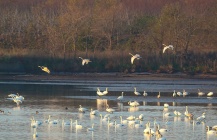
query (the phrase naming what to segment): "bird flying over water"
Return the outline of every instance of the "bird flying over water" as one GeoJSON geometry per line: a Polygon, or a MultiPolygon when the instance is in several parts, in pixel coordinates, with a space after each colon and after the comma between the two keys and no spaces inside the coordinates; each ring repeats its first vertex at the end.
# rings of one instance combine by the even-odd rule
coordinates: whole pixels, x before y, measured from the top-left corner
{"type": "Polygon", "coordinates": [[[42,69],[40,70],[47,72],[49,75],[50,73],[50,71],[47,67],[43,66],[39,66],[38,67],[42,69]]]}
{"type": "Polygon", "coordinates": [[[164,44],[162,44],[166,47],[163,48],[163,53],[168,49],[174,50],[172,49],[174,48],[173,45],[168,45],[168,46],[164,44]]]}
{"type": "Polygon", "coordinates": [[[81,57],[78,58],[82,59],[82,65],[88,64],[89,62],[93,62],[89,60],[91,59],[85,59],[81,57]]]}
{"type": "Polygon", "coordinates": [[[131,56],[131,61],[132,65],[135,59],[138,59],[143,58],[138,54],[132,55],[134,54],[129,53],[132,57],[131,56]]]}

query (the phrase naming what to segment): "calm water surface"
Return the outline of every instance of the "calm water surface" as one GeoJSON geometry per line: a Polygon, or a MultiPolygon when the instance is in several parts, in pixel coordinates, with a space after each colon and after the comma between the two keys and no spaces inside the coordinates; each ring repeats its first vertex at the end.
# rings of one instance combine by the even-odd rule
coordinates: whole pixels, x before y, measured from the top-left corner
{"type": "Polygon", "coordinates": [[[1,135],[0,139],[34,139],[33,137],[34,129],[30,126],[31,122],[30,119],[33,115],[36,120],[42,121],[44,123],[37,127],[38,139],[41,140],[57,140],[61,139],[66,140],[70,139],[77,140],[96,140],[103,139],[112,140],[121,139],[136,140],[147,139],[156,140],[155,136],[144,135],[145,124],[150,121],[152,129],[154,127],[154,117],[162,128],[166,128],[170,130],[162,135],[168,140],[182,140],[186,139],[193,140],[216,140],[217,136],[207,135],[205,129],[206,125],[217,125],[217,97],[207,98],[206,96],[200,97],[197,96],[198,87],[206,93],[211,90],[216,94],[216,83],[209,81],[201,81],[197,82],[187,81],[178,81],[168,82],[158,81],[140,82],[142,81],[108,82],[91,81],[63,82],[58,81],[54,82],[28,83],[24,82],[0,82],[0,109],[5,111],[5,113],[0,115],[0,125],[1,129],[0,134],[1,135]],[[94,116],[89,114],[89,111],[82,113],[78,113],[79,104],[90,110],[91,108],[99,110],[100,114],[104,115],[107,114],[106,109],[106,104],[116,110],[110,117],[111,122],[115,120],[120,123],[120,115],[125,119],[131,115],[137,117],[141,114],[144,114],[145,118],[141,123],[144,126],[140,128],[136,128],[127,124],[122,127],[108,126],[107,121],[103,121],[99,115],[94,116]],[[190,112],[194,114],[196,119],[204,112],[206,112],[206,122],[199,124],[194,123],[184,116],[185,106],[188,106],[190,112]],[[8,94],[17,92],[26,98],[20,106],[18,106],[13,102],[6,99],[8,94]],[[181,91],[185,89],[192,94],[186,97],[171,98],[173,90],[181,91]],[[80,130],[75,128],[75,125],[65,126],[60,122],[64,119],[65,121],[76,120],[84,127],[80,130]],[[96,87],[100,87],[104,91],[105,87],[109,87],[109,93],[101,99],[96,96],[96,87]],[[138,91],[142,94],[144,90],[148,91],[149,97],[137,96],[133,95],[133,87],[137,87],[138,91]],[[174,110],[180,111],[183,114],[179,117],[172,116],[168,117],[163,116],[164,111],[173,113],[174,110]],[[136,100],[140,103],[140,107],[129,107],[127,101],[133,101],[136,100]],[[50,114],[52,120],[59,120],[59,124],[48,124],[43,121],[47,120],[50,114]],[[121,91],[124,91],[124,99],[122,103],[117,102],[116,98],[121,95],[121,91]],[[90,128],[94,123],[94,132],[88,132],[86,128],[90,128]],[[160,90],[161,92],[161,98],[157,100],[156,96],[160,90]],[[164,103],[168,103],[170,105],[168,109],[163,108],[164,103]],[[165,123],[167,122],[171,123],[168,125],[165,123]],[[35,114],[37,110],[39,113],[35,114]]]}

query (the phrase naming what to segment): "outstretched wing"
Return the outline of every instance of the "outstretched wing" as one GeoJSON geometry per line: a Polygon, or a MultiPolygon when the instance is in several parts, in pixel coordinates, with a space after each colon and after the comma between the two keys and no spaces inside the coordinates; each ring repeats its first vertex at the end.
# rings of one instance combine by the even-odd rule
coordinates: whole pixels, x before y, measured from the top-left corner
{"type": "Polygon", "coordinates": [[[135,57],[136,56],[132,56],[131,59],[131,64],[133,64],[135,57]]]}
{"type": "Polygon", "coordinates": [[[168,50],[168,46],[167,46],[163,48],[163,54],[166,50],[167,48],[168,50]]]}
{"type": "Polygon", "coordinates": [[[49,74],[50,74],[50,70],[46,67],[42,67],[44,68],[42,70],[48,73],[49,74]]]}
{"type": "Polygon", "coordinates": [[[82,65],[84,65],[86,62],[84,58],[82,61],[82,65]]]}

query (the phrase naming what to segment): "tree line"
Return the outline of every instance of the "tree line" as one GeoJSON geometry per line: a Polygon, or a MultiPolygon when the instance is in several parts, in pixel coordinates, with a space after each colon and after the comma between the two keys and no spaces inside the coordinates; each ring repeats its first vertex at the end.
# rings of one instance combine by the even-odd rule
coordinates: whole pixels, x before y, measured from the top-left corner
{"type": "Polygon", "coordinates": [[[176,0],[157,0],[153,1],[145,0],[68,0],[61,1],[57,0],[30,0],[8,1],[0,0],[0,71],[4,72],[13,71],[21,71],[29,73],[38,73],[37,65],[44,65],[49,67],[56,72],[164,72],[168,73],[179,72],[184,72],[192,74],[199,73],[217,73],[217,40],[216,36],[217,32],[217,0],[188,0],[184,1],[176,0]],[[130,57],[129,52],[141,54],[142,58],[133,65],[130,62],[130,57]],[[93,62],[85,66],[81,66],[79,56],[90,58],[93,62]],[[174,50],[163,54],[162,51],[164,46],[161,44],[174,45],[174,50]]]}

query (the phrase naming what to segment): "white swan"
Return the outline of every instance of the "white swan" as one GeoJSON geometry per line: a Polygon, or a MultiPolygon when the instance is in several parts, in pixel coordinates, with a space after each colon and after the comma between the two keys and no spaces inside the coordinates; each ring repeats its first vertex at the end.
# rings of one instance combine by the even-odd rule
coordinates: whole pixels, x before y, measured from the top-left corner
{"type": "Polygon", "coordinates": [[[78,108],[79,112],[86,113],[84,112],[89,110],[85,108],[84,108],[80,105],[79,106],[79,110],[78,108]]]}
{"type": "Polygon", "coordinates": [[[200,91],[198,88],[198,96],[202,96],[206,94],[205,93],[200,91]]]}
{"type": "Polygon", "coordinates": [[[110,117],[108,117],[108,123],[107,121],[108,126],[114,126],[115,124],[115,122],[114,121],[110,122],[110,117]]]}
{"type": "Polygon", "coordinates": [[[76,121],[76,126],[75,124],[76,129],[82,129],[82,125],[78,123],[77,119],[76,121]]]}
{"type": "Polygon", "coordinates": [[[125,125],[121,122],[122,123],[117,123],[116,120],[114,121],[115,125],[114,123],[115,127],[119,128],[124,126],[125,125]]]}
{"type": "Polygon", "coordinates": [[[32,128],[36,128],[38,125],[35,120],[34,121],[31,117],[31,126],[32,128]]]}
{"type": "Polygon", "coordinates": [[[132,55],[134,54],[128,53],[132,56],[131,59],[131,63],[132,65],[135,59],[138,59],[143,58],[138,54],[132,55]]]}
{"type": "Polygon", "coordinates": [[[212,129],[216,131],[217,131],[217,125],[213,125],[215,126],[212,126],[212,129]]]}
{"type": "Polygon", "coordinates": [[[135,116],[132,115],[126,118],[129,122],[130,121],[135,120],[135,116]]]}
{"type": "Polygon", "coordinates": [[[35,121],[37,125],[41,125],[42,123],[42,122],[34,119],[34,116],[32,116],[32,121],[35,121]]]}
{"type": "Polygon", "coordinates": [[[22,100],[21,100],[14,98],[13,97],[13,101],[19,106],[20,103],[22,103],[22,100]]]}
{"type": "Polygon", "coordinates": [[[201,116],[196,119],[196,120],[200,122],[205,120],[205,111],[201,116]]]}
{"type": "Polygon", "coordinates": [[[9,94],[8,97],[12,97],[12,98],[17,96],[17,94],[9,94]]]}
{"type": "Polygon", "coordinates": [[[144,90],[143,96],[148,96],[148,93],[145,91],[144,90]]]}
{"type": "Polygon", "coordinates": [[[100,98],[101,97],[105,94],[104,93],[100,91],[99,86],[97,89],[97,94],[100,98]]]}
{"type": "Polygon", "coordinates": [[[66,126],[70,126],[71,124],[71,122],[66,122],[63,118],[62,123],[62,125],[66,126]]]}
{"type": "Polygon", "coordinates": [[[165,117],[170,116],[171,116],[173,115],[169,112],[165,113],[164,111],[163,114],[165,117]]]}
{"type": "Polygon", "coordinates": [[[136,107],[140,105],[137,101],[132,101],[134,102],[129,101],[128,104],[133,107],[136,107]]]}
{"type": "Polygon", "coordinates": [[[143,132],[146,134],[152,135],[156,132],[154,130],[150,128],[150,122],[148,122],[147,124],[146,122],[146,127],[143,132]]]}
{"type": "Polygon", "coordinates": [[[128,122],[128,120],[123,120],[122,116],[120,116],[121,123],[123,124],[127,124],[128,122]]]}
{"type": "Polygon", "coordinates": [[[103,91],[103,93],[104,95],[108,94],[108,89],[107,86],[105,91],[103,91]]]}
{"type": "Polygon", "coordinates": [[[206,127],[208,128],[207,133],[208,134],[212,135],[217,134],[217,131],[216,131],[212,129],[210,131],[210,127],[206,127]]]}
{"type": "Polygon", "coordinates": [[[47,123],[52,124],[57,124],[58,122],[58,120],[51,120],[51,115],[49,115],[49,117],[47,121],[47,123]]]}
{"type": "Polygon", "coordinates": [[[209,92],[208,94],[207,92],[207,96],[213,96],[213,92],[209,92]]]}
{"type": "Polygon", "coordinates": [[[174,89],[173,96],[174,97],[176,97],[176,93],[174,89]]]}
{"type": "Polygon", "coordinates": [[[160,96],[160,91],[159,94],[158,93],[157,98],[160,98],[161,94],[160,96]]]}
{"type": "Polygon", "coordinates": [[[139,120],[143,121],[144,117],[144,114],[140,114],[138,118],[139,120]]]}
{"type": "Polygon", "coordinates": [[[87,128],[87,131],[94,131],[94,125],[93,123],[91,128],[87,128]]]}
{"type": "Polygon", "coordinates": [[[183,96],[186,96],[190,94],[183,89],[183,96]]]}
{"type": "Polygon", "coordinates": [[[123,92],[122,91],[122,95],[117,98],[117,100],[122,101],[124,98],[123,94],[125,93],[123,92]]]}
{"type": "Polygon", "coordinates": [[[43,66],[39,66],[37,67],[41,68],[41,70],[49,74],[50,74],[50,69],[49,71],[48,67],[43,66]]]}
{"type": "Polygon", "coordinates": [[[96,115],[100,112],[97,110],[93,110],[91,107],[90,115],[96,115]]]}
{"type": "Polygon", "coordinates": [[[175,116],[181,116],[181,113],[180,112],[175,110],[174,113],[175,116]]]}
{"type": "Polygon", "coordinates": [[[164,44],[162,44],[166,47],[163,48],[163,52],[164,54],[166,50],[169,49],[173,50],[174,46],[173,48],[173,45],[168,45],[168,46],[164,44]]]}
{"type": "Polygon", "coordinates": [[[188,106],[186,106],[186,109],[184,113],[186,117],[187,117],[192,120],[194,115],[191,113],[189,113],[188,108],[188,106]]]}
{"type": "Polygon", "coordinates": [[[110,113],[116,112],[115,111],[115,110],[111,108],[110,109],[108,104],[106,110],[106,111],[110,113]]]}
{"type": "Polygon", "coordinates": [[[108,121],[108,117],[103,116],[105,117],[103,117],[101,113],[100,116],[102,121],[108,121]]]}
{"type": "Polygon", "coordinates": [[[165,128],[160,128],[160,125],[158,123],[157,127],[160,133],[164,133],[169,131],[165,128]]]}
{"type": "Polygon", "coordinates": [[[164,105],[164,108],[168,108],[169,106],[168,102],[167,104],[166,102],[164,105]]]}
{"type": "Polygon", "coordinates": [[[78,58],[82,59],[82,65],[88,64],[89,62],[93,62],[89,60],[91,59],[84,59],[81,57],[78,58]]]}
{"type": "Polygon", "coordinates": [[[137,95],[141,95],[138,91],[137,93],[136,87],[134,87],[134,94],[137,95]]]}
{"type": "Polygon", "coordinates": [[[180,92],[177,92],[178,97],[179,96],[180,96],[184,95],[180,92]]]}

